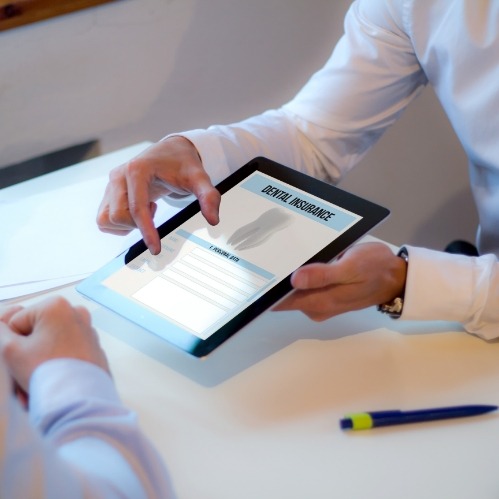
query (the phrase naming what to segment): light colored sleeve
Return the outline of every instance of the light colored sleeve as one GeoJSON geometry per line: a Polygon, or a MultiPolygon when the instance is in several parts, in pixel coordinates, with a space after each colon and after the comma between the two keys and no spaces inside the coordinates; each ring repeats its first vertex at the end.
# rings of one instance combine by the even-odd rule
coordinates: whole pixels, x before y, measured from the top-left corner
{"type": "Polygon", "coordinates": [[[499,337],[499,263],[494,255],[490,254],[477,257],[451,254],[422,248],[407,246],[409,256],[409,262],[403,311],[400,319],[417,320],[442,320],[461,323],[467,331],[485,339],[493,339],[499,337]]]}
{"type": "Polygon", "coordinates": [[[135,415],[122,405],[110,376],[101,369],[91,364],[73,359],[57,359],[42,364],[33,374],[30,385],[30,407],[28,415],[12,396],[4,367],[0,365],[1,428],[0,497],[17,498],[119,498],[168,498],[173,496],[170,482],[161,459],[139,429],[135,415]]]}
{"type": "Polygon", "coordinates": [[[204,130],[193,130],[182,133],[197,147],[205,167],[215,183],[256,156],[263,156],[327,181],[336,182],[364,156],[389,126],[395,122],[427,81],[414,53],[404,22],[402,2],[383,0],[361,0],[353,3],[345,18],[345,32],[324,67],[316,73],[293,99],[282,107],[231,125],[216,125],[204,130]]]}

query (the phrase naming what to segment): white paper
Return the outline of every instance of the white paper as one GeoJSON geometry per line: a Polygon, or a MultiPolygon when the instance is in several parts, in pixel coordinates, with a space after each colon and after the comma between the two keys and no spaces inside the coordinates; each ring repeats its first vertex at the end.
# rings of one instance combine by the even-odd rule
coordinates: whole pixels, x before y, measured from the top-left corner
{"type": "Polygon", "coordinates": [[[88,276],[90,274],[84,274],[80,275],[74,275],[61,278],[25,283],[17,285],[6,286],[0,287],[0,301],[14,298],[23,297],[59,287],[78,282],[88,276]]]}
{"type": "MultiPolygon", "coordinates": [[[[90,274],[119,254],[141,238],[139,231],[135,230],[125,237],[101,233],[96,224],[96,213],[108,179],[106,175],[12,201],[3,201],[0,205],[0,225],[2,233],[2,244],[0,248],[0,300],[18,296],[20,291],[33,292],[43,289],[42,281],[46,281],[46,289],[60,285],[61,280],[71,281],[70,277],[90,274]]],[[[179,208],[160,201],[154,223],[159,224],[177,212],[179,208]]]]}

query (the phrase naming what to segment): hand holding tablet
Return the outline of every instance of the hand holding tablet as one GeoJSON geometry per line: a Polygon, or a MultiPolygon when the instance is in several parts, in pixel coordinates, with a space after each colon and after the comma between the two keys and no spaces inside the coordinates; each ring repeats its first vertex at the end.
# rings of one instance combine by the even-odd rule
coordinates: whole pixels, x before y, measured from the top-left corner
{"type": "Polygon", "coordinates": [[[161,253],[152,256],[142,240],[77,286],[80,292],[198,358],[207,355],[258,315],[291,291],[290,274],[305,263],[330,261],[385,218],[389,213],[387,209],[306,175],[264,158],[255,158],[219,184],[217,188],[222,195],[219,225],[209,225],[201,214],[197,200],[158,228],[161,244],[161,253]]]}

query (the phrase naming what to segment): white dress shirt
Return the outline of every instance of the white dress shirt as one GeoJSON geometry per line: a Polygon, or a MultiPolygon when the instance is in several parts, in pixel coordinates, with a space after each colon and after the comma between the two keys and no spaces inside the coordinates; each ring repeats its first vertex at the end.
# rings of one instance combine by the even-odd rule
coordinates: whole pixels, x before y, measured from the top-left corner
{"type": "Polygon", "coordinates": [[[53,499],[105,498],[162,499],[173,497],[168,476],[160,458],[138,427],[135,415],[121,404],[110,375],[95,365],[75,359],[59,359],[46,362],[36,369],[31,379],[29,413],[24,410],[12,394],[12,385],[4,366],[0,363],[0,498],[13,499],[48,498],[53,499]]]}
{"type": "Polygon", "coordinates": [[[181,133],[194,143],[213,182],[217,182],[254,157],[261,155],[328,181],[336,182],[362,158],[427,83],[432,85],[446,112],[469,158],[470,180],[479,215],[480,225],[477,236],[477,244],[482,256],[478,258],[462,257],[409,246],[409,269],[402,318],[417,320],[444,320],[461,322],[468,331],[487,339],[499,337],[499,152],[499,2],[495,0],[356,0],[345,18],[345,32],[324,67],[315,74],[293,100],[280,108],[232,125],[212,127],[181,133]]]}

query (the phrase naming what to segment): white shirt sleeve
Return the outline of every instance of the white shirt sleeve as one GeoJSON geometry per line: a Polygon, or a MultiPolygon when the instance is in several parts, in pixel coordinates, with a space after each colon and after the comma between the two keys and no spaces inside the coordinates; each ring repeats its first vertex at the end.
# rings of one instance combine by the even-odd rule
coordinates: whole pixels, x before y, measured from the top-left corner
{"type": "Polygon", "coordinates": [[[428,81],[413,51],[410,39],[404,32],[402,14],[385,0],[363,0],[352,3],[345,20],[345,32],[324,67],[315,73],[295,97],[282,107],[231,125],[216,125],[204,130],[193,130],[182,133],[197,147],[205,167],[215,183],[256,156],[263,156],[327,181],[336,182],[364,156],[390,125],[394,123],[428,81]]]}
{"type": "Polygon", "coordinates": [[[416,320],[442,320],[460,322],[468,332],[475,334],[485,339],[492,339],[499,336],[499,263],[494,255],[490,254],[477,257],[451,254],[427,249],[406,246],[409,254],[409,261],[404,303],[401,319],[416,320]]]}
{"type": "Polygon", "coordinates": [[[12,394],[10,382],[4,366],[0,364],[0,439],[0,497],[17,498],[126,498],[167,498],[173,496],[168,476],[159,456],[141,432],[134,414],[122,405],[110,376],[97,366],[74,359],[57,359],[42,364],[33,374],[30,386],[30,403],[29,414],[24,411],[12,394]]]}

